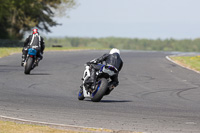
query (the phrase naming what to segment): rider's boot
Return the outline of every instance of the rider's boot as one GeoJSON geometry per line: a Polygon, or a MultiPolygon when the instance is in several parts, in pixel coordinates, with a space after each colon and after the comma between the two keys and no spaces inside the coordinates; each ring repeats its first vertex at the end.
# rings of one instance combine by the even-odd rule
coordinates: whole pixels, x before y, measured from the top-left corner
{"type": "Polygon", "coordinates": [[[28,51],[26,47],[25,46],[22,50],[22,57],[21,66],[25,66],[24,65],[27,55],[28,51]]]}
{"type": "Polygon", "coordinates": [[[114,86],[110,85],[109,86],[107,90],[104,95],[109,95],[110,93],[114,88],[114,86]]]}
{"type": "Polygon", "coordinates": [[[23,54],[22,57],[21,66],[23,67],[26,59],[26,55],[23,54]]]}
{"type": "Polygon", "coordinates": [[[43,55],[40,51],[39,57],[38,55],[35,65],[36,66],[38,66],[39,62],[43,59],[43,55]]]}
{"type": "Polygon", "coordinates": [[[41,59],[42,58],[38,57],[35,63],[35,66],[38,66],[39,63],[41,59]]]}

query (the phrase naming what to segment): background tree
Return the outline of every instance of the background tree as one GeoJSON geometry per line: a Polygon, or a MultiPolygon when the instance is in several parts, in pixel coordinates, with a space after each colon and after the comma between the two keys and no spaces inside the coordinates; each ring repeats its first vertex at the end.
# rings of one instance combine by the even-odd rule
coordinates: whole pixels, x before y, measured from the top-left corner
{"type": "Polygon", "coordinates": [[[53,21],[53,17],[55,17],[55,13],[60,12],[61,15],[72,8],[75,7],[76,3],[75,0],[0,0],[0,39],[22,39],[26,31],[30,31],[33,27],[36,27],[41,30],[47,32],[51,32],[49,28],[55,26],[59,25],[54,19],[53,21]]]}

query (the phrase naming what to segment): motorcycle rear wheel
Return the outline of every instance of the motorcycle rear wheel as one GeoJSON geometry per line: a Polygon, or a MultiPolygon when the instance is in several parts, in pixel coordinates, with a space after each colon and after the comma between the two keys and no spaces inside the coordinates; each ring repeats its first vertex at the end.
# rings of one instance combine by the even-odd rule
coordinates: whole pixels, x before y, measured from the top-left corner
{"type": "Polygon", "coordinates": [[[94,91],[92,95],[94,96],[90,99],[94,102],[99,102],[103,97],[108,88],[108,81],[104,78],[102,78],[99,82],[97,86],[97,90],[95,92],[94,91]]]}

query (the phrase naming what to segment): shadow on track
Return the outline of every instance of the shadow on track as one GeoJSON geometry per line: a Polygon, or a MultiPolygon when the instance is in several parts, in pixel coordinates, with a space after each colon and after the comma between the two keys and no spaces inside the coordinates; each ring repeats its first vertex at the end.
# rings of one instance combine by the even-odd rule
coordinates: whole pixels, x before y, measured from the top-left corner
{"type": "Polygon", "coordinates": [[[53,74],[45,73],[32,73],[29,75],[51,75],[53,74]]]}
{"type": "Polygon", "coordinates": [[[132,102],[134,101],[126,100],[102,100],[99,102],[108,103],[118,103],[116,102],[121,103],[132,102]]]}
{"type": "MultiPolygon", "coordinates": [[[[121,103],[132,102],[134,101],[126,100],[102,100],[98,103],[121,103]]],[[[87,99],[83,101],[92,102],[91,100],[87,99]]],[[[95,103],[94,101],[93,103],[95,103]]]]}

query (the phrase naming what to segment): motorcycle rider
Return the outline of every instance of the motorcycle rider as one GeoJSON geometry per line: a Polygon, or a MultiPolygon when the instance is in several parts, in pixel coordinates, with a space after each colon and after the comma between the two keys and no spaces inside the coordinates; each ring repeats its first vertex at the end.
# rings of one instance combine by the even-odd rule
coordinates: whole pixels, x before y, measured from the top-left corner
{"type": "Polygon", "coordinates": [[[38,46],[38,48],[36,48],[38,52],[37,53],[37,64],[35,65],[38,65],[39,61],[42,60],[43,56],[43,52],[45,48],[44,40],[43,37],[40,36],[38,30],[39,29],[33,29],[33,31],[32,35],[29,35],[29,37],[27,37],[24,43],[24,46],[22,50],[22,59],[21,66],[23,66],[27,56],[28,52],[28,48],[32,46],[38,46]]]}
{"type": "Polygon", "coordinates": [[[108,91],[106,95],[110,93],[116,86],[118,86],[119,83],[118,78],[119,71],[122,69],[123,63],[123,62],[120,56],[120,51],[118,49],[114,48],[110,50],[109,54],[107,54],[107,53],[98,58],[93,60],[89,62],[87,62],[87,64],[91,64],[90,77],[86,82],[87,83],[93,84],[92,85],[93,90],[95,86],[96,76],[96,71],[100,70],[102,66],[102,64],[103,64],[112,66],[116,68],[117,70],[116,74],[114,76],[110,77],[111,81],[109,84],[109,86],[110,86],[108,91]],[[101,64],[97,64],[100,63],[101,63],[101,64]]]}

